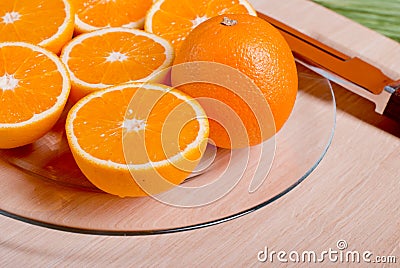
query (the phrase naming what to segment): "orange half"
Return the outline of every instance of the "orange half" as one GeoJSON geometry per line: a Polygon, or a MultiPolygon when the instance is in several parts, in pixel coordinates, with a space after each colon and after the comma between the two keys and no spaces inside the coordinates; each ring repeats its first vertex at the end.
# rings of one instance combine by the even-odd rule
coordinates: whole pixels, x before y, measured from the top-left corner
{"type": "Polygon", "coordinates": [[[11,41],[19,41],[26,42],[42,46],[58,54],[64,44],[68,42],[72,37],[74,29],[74,17],[71,5],[68,0],[9,0],[0,2],[0,42],[11,41]]]}
{"type": "Polygon", "coordinates": [[[66,131],[69,144],[74,157],[79,167],[88,179],[100,189],[106,192],[123,197],[128,196],[142,196],[160,193],[178,185],[194,170],[203,155],[208,139],[208,121],[203,110],[197,101],[175,89],[162,85],[150,83],[129,83],[100,90],[85,97],[75,104],[69,112],[66,123],[66,131]]]}
{"type": "Polygon", "coordinates": [[[51,129],[60,116],[68,98],[70,87],[70,83],[67,71],[65,67],[56,55],[38,46],[21,42],[6,42],[0,44],[0,148],[12,148],[22,146],[33,142],[38,139],[51,129]]]}
{"type": "Polygon", "coordinates": [[[157,73],[171,65],[174,57],[174,52],[169,42],[162,38],[153,34],[145,32],[141,30],[124,28],[107,28],[80,35],[65,46],[61,54],[61,58],[67,67],[72,81],[71,99],[75,101],[92,92],[104,88],[122,83],[142,81],[152,81],[157,73]]]}

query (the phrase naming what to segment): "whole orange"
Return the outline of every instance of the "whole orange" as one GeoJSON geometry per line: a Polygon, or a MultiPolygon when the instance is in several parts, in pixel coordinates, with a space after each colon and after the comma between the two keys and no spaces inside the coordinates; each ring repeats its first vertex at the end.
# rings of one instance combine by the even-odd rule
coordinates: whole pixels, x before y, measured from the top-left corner
{"type": "MultiPolygon", "coordinates": [[[[290,115],[295,102],[298,88],[298,77],[294,58],[286,41],[276,28],[260,18],[245,14],[228,14],[214,17],[202,23],[191,32],[183,43],[175,58],[174,65],[191,62],[215,62],[229,66],[245,74],[258,87],[269,106],[275,126],[275,133],[280,130],[290,115]]],[[[195,98],[211,98],[224,103],[230,107],[242,121],[248,136],[248,145],[252,146],[260,143],[272,135],[261,135],[262,130],[257,123],[254,113],[257,107],[251,107],[247,101],[231,90],[219,85],[201,82],[194,82],[179,86],[180,90],[195,98]]],[[[243,143],[233,144],[229,137],[231,134],[218,122],[210,116],[210,137],[218,147],[229,148],[243,147],[243,143]]],[[[208,107],[203,107],[209,116],[208,107]]],[[[214,76],[219,76],[218,72],[214,72],[214,76]]]]}

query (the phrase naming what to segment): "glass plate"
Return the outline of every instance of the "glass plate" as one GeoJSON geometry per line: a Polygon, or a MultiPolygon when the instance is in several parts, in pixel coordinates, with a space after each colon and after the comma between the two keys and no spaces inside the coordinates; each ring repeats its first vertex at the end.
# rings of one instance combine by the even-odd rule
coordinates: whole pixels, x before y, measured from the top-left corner
{"type": "Polygon", "coordinates": [[[329,81],[299,65],[299,91],[294,109],[288,121],[275,137],[264,143],[264,147],[256,146],[246,150],[209,150],[216,153],[214,161],[202,174],[185,181],[183,185],[190,187],[209,186],[215,184],[204,193],[183,196],[174,191],[157,197],[121,198],[98,191],[82,174],[75,163],[69,150],[64,131],[65,114],[48,134],[33,144],[16,149],[0,150],[0,156],[23,172],[21,176],[3,177],[0,181],[0,214],[25,222],[43,227],[72,232],[89,234],[121,236],[163,234],[191,230],[214,225],[238,218],[262,208],[288,193],[308,177],[324,157],[331,143],[335,127],[336,109],[334,95],[329,81]],[[273,149],[273,155],[260,153],[260,148],[273,149]],[[226,180],[217,180],[221,174],[225,174],[226,180]]]}

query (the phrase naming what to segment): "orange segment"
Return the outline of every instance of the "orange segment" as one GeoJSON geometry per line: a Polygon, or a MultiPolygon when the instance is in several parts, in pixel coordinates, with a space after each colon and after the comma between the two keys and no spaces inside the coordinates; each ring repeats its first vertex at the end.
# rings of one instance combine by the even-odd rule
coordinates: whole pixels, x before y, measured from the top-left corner
{"type": "Polygon", "coordinates": [[[173,59],[173,49],[167,41],[155,35],[140,30],[123,28],[107,28],[80,35],[72,40],[63,50],[61,57],[62,61],[66,64],[71,76],[72,84],[72,89],[71,96],[73,100],[77,100],[89,93],[99,89],[126,82],[143,81],[147,80],[154,75],[171,64],[173,59]]]}
{"type": "Polygon", "coordinates": [[[178,51],[182,42],[190,32],[201,23],[212,17],[223,14],[238,14],[242,13],[256,16],[256,12],[246,0],[203,0],[199,1],[185,0],[159,0],[152,6],[146,16],[145,23],[145,30],[156,34],[170,41],[174,47],[176,51],[178,51]]]}
{"type": "Polygon", "coordinates": [[[55,123],[61,114],[68,97],[70,88],[70,83],[66,69],[57,56],[46,50],[37,46],[26,43],[18,42],[8,42],[0,44],[0,148],[12,148],[28,144],[33,142],[45,134],[55,123]]]}
{"type": "Polygon", "coordinates": [[[208,131],[208,122],[203,110],[196,100],[172,88],[158,84],[146,83],[129,83],[100,90],[85,97],[75,104],[68,114],[66,125],[66,133],[71,150],[78,165],[87,178],[100,189],[106,192],[123,197],[128,196],[141,196],[159,193],[167,190],[181,183],[197,165],[203,154],[207,143],[208,131]]]}
{"type": "Polygon", "coordinates": [[[153,3],[153,0],[115,0],[111,1],[97,0],[72,0],[73,4],[76,10],[75,19],[76,23],[75,28],[78,33],[88,32],[102,28],[111,27],[118,27],[139,28],[143,27],[145,15],[153,3]]]}
{"type": "Polygon", "coordinates": [[[73,12],[70,4],[68,0],[9,0],[3,1],[0,5],[0,42],[11,41],[20,41],[27,42],[39,45],[49,49],[55,53],[59,53],[63,45],[71,39],[74,27],[74,21],[73,12]]]}

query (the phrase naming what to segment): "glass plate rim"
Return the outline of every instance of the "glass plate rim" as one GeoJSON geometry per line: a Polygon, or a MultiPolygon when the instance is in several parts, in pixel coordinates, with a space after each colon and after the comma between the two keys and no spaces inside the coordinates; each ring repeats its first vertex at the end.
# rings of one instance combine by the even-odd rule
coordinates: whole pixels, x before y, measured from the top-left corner
{"type": "Polygon", "coordinates": [[[331,81],[326,78],[321,76],[320,80],[325,80],[332,98],[333,118],[329,119],[334,121],[327,143],[316,161],[308,171],[287,188],[274,196],[259,204],[222,218],[201,223],[193,224],[181,227],[165,228],[150,230],[102,230],[100,229],[94,230],[82,228],[64,226],[33,219],[10,212],[0,208],[0,215],[25,223],[44,228],[63,232],[88,235],[107,236],[114,236],[118,237],[123,236],[146,236],[155,235],[170,234],[191,231],[213,226],[228,222],[242,217],[257,211],[265,207],[289,193],[304,181],[319,165],[328,151],[332,143],[336,127],[337,109],[335,96],[331,82],[331,81]]]}

